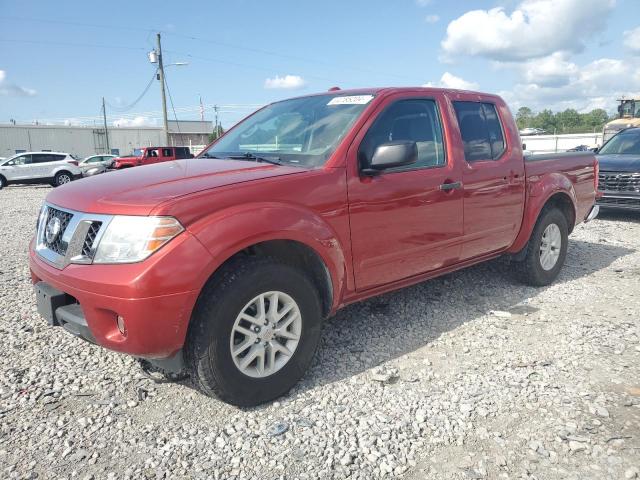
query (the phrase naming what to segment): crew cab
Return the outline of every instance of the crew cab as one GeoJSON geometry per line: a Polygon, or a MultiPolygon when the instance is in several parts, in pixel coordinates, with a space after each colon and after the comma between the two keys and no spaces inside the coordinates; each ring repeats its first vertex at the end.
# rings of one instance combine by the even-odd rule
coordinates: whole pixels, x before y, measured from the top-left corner
{"type": "Polygon", "coordinates": [[[121,169],[150,164],[171,161],[175,160],[193,158],[191,153],[189,147],[147,147],[134,149],[130,156],[116,157],[113,162],[113,169],[121,169]]]}
{"type": "Polygon", "coordinates": [[[159,164],[87,179],[50,192],[42,208],[34,241],[30,244],[30,268],[39,310],[51,325],[62,326],[71,333],[109,349],[146,359],[165,372],[188,372],[201,391],[237,405],[255,405],[283,395],[301,378],[311,361],[319,341],[322,322],[343,306],[503,255],[509,255],[520,278],[531,285],[546,286],[556,278],[565,260],[569,235],[576,225],[596,217],[597,161],[591,152],[524,157],[517,127],[504,101],[496,95],[434,88],[383,88],[322,93],[273,103],[252,114],[203,151],[197,159],[159,164]]]}

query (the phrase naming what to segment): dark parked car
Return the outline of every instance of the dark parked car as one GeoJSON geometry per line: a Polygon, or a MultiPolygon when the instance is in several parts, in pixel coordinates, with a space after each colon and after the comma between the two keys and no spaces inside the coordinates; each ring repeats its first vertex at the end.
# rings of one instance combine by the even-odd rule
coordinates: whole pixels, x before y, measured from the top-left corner
{"type": "Polygon", "coordinates": [[[598,152],[599,168],[599,189],[602,195],[598,200],[598,204],[603,207],[630,209],[640,211],[640,128],[630,128],[620,132],[610,139],[598,152]]]}

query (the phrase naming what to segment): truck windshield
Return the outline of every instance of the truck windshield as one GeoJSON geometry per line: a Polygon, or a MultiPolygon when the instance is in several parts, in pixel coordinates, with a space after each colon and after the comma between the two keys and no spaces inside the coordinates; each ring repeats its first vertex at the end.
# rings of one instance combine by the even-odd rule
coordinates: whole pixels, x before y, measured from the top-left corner
{"type": "Polygon", "coordinates": [[[242,122],[204,152],[201,156],[221,158],[246,154],[258,154],[276,156],[282,163],[297,164],[307,167],[318,167],[324,164],[369,102],[373,99],[374,95],[347,95],[327,94],[286,100],[269,105],[242,122]]]}
{"type": "Polygon", "coordinates": [[[640,155],[640,129],[635,129],[633,130],[619,133],[610,140],[600,149],[599,154],[623,154],[640,155]]]}

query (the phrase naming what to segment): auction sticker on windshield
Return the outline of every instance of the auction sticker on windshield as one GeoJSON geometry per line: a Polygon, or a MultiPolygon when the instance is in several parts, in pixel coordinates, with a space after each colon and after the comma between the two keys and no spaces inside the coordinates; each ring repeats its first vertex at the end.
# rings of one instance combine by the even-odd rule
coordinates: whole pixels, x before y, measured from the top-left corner
{"type": "Polygon", "coordinates": [[[344,105],[367,104],[373,97],[373,95],[355,95],[353,96],[341,96],[332,98],[326,105],[344,105]]]}

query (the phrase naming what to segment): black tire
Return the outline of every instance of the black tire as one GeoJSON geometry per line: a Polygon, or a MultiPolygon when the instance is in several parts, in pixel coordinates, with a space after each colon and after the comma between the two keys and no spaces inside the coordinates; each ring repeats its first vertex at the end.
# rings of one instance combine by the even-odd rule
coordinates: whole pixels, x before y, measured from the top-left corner
{"type": "Polygon", "coordinates": [[[197,388],[208,396],[215,396],[228,403],[243,407],[254,406],[274,399],[286,393],[299,381],[311,363],[320,339],[322,323],[321,304],[317,290],[307,276],[300,270],[269,257],[238,257],[223,267],[203,289],[193,313],[185,347],[185,355],[188,370],[197,388]],[[266,377],[256,378],[245,375],[235,364],[231,355],[230,342],[233,326],[237,316],[250,301],[260,294],[270,291],[280,291],[290,296],[296,303],[301,313],[302,323],[300,339],[296,349],[288,361],[281,369],[266,377]]]}
{"type": "Polygon", "coordinates": [[[7,186],[7,182],[5,178],[4,177],[0,175],[0,190],[7,186]]]}
{"type": "Polygon", "coordinates": [[[534,286],[545,286],[551,284],[557,277],[564,264],[566,256],[568,244],[568,223],[566,218],[562,211],[554,207],[544,208],[540,215],[525,249],[524,259],[516,264],[516,272],[520,280],[525,283],[534,286]],[[543,267],[541,261],[540,251],[544,232],[551,224],[555,224],[559,228],[561,241],[558,258],[554,266],[546,271],[543,267]]]}
{"type": "Polygon", "coordinates": [[[71,182],[73,179],[73,175],[69,172],[65,171],[61,171],[57,173],[56,174],[54,178],[53,185],[53,186],[57,187],[71,182]]]}

